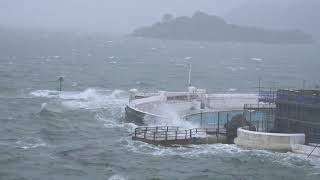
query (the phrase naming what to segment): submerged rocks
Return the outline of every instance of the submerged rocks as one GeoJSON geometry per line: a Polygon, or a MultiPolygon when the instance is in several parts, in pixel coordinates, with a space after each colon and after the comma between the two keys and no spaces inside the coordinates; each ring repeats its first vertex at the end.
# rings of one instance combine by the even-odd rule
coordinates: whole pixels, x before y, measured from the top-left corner
{"type": "Polygon", "coordinates": [[[224,126],[226,130],[227,139],[228,143],[234,143],[234,138],[238,137],[237,136],[237,130],[239,127],[243,127],[248,126],[249,128],[248,130],[256,131],[256,127],[249,121],[247,121],[245,117],[241,114],[240,114],[233,117],[230,122],[226,123],[224,126]]]}

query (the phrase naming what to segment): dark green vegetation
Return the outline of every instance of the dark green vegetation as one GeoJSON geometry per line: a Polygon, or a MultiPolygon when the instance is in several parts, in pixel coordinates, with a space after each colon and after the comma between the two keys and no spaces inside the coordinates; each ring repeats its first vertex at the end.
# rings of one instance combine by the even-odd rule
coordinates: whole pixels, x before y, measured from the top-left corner
{"type": "Polygon", "coordinates": [[[234,143],[234,140],[237,136],[237,129],[240,127],[246,127],[246,126],[250,129],[248,130],[256,131],[256,128],[250,121],[246,120],[246,119],[243,115],[239,114],[239,115],[234,116],[230,122],[231,123],[227,123],[224,125],[226,129],[228,143],[234,143]]]}
{"type": "Polygon", "coordinates": [[[135,30],[131,36],[154,38],[164,39],[181,40],[204,41],[217,41],[224,42],[222,41],[239,42],[252,42],[275,43],[312,43],[313,41],[312,37],[298,30],[290,30],[282,31],[268,30],[261,28],[240,26],[226,23],[222,18],[201,12],[197,12],[191,17],[186,17],[186,16],[174,18],[172,15],[168,14],[164,15],[161,22],[158,22],[149,27],[143,27],[135,30]]]}

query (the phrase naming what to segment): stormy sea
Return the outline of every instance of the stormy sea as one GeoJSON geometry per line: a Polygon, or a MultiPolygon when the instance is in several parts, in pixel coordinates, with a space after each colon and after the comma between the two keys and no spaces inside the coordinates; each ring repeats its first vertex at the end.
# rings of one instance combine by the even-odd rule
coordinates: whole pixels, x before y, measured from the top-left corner
{"type": "Polygon", "coordinates": [[[168,147],[156,146],[131,140],[131,135],[136,125],[124,120],[124,109],[128,101],[129,89],[136,88],[145,92],[156,92],[160,90],[170,90],[185,91],[188,83],[188,64],[192,64],[192,84],[209,92],[222,94],[227,97],[233,94],[248,96],[257,93],[258,79],[262,79],[263,85],[287,88],[319,87],[320,45],[316,43],[300,45],[245,43],[214,43],[147,39],[122,36],[109,36],[101,34],[48,33],[44,32],[16,32],[1,36],[0,47],[0,180],[41,180],[45,179],[56,180],[66,179],[70,180],[155,179],[239,179],[320,179],[320,160],[293,153],[281,153],[269,151],[244,149],[235,145],[216,144],[212,145],[193,145],[177,147],[168,147]],[[62,92],[58,91],[58,77],[63,77],[62,92]]]}

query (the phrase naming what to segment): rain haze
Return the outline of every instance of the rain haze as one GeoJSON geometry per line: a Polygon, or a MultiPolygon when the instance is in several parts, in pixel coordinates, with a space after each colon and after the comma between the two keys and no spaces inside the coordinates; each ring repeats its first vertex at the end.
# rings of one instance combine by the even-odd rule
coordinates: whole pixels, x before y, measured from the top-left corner
{"type": "Polygon", "coordinates": [[[215,0],[194,0],[190,1],[176,0],[163,0],[161,1],[149,0],[67,0],[69,1],[62,0],[2,0],[0,3],[0,24],[16,27],[35,28],[41,28],[59,30],[67,30],[117,32],[127,33],[139,26],[153,23],[161,18],[164,13],[172,13],[175,15],[190,15],[197,10],[202,10],[211,13],[223,14],[234,7],[241,3],[239,0],[231,0],[226,2],[215,0]]]}
{"type": "Polygon", "coordinates": [[[157,180],[226,179],[235,180],[278,179],[285,180],[320,179],[320,60],[320,50],[319,0],[0,0],[0,180],[12,180],[16,179],[31,180],[45,179],[56,180],[157,180]]]}

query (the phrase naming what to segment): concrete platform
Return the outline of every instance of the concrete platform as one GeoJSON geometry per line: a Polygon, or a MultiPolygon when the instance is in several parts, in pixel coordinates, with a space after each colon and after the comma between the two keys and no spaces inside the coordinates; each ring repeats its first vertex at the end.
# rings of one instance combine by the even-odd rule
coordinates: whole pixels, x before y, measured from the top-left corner
{"type": "Polygon", "coordinates": [[[293,151],[292,146],[298,144],[302,145],[305,144],[305,135],[303,134],[294,134],[272,133],[268,133],[252,131],[247,130],[243,128],[238,128],[237,133],[237,137],[234,141],[237,145],[249,148],[258,149],[264,149],[278,151],[286,152],[287,151],[293,151]]]}

